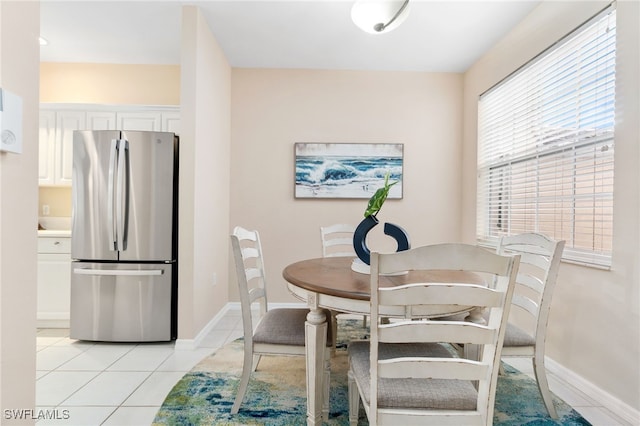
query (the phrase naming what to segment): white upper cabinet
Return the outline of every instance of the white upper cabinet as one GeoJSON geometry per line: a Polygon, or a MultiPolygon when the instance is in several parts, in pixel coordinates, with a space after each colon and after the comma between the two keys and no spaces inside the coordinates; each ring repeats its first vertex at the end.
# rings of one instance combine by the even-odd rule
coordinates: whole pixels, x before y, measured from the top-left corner
{"type": "Polygon", "coordinates": [[[174,112],[167,112],[162,115],[162,125],[163,131],[172,132],[178,135],[180,134],[180,114],[179,110],[174,112]]]}
{"type": "Polygon", "coordinates": [[[51,111],[40,111],[39,128],[39,183],[42,185],[54,185],[55,149],[55,131],[56,127],[55,120],[55,112],[51,111]]]}
{"type": "Polygon", "coordinates": [[[162,131],[162,117],[160,112],[147,111],[149,112],[124,112],[118,113],[118,129],[123,130],[152,131],[162,131]]]}
{"type": "Polygon", "coordinates": [[[117,130],[164,131],[179,134],[180,111],[178,107],[125,106],[68,104],[42,104],[40,109],[39,160],[39,186],[70,186],[72,179],[73,145],[73,130],[117,130]]]}
{"type": "Polygon", "coordinates": [[[77,111],[57,111],[41,109],[40,114],[39,147],[39,184],[45,186],[71,186],[72,166],[72,148],[73,130],[85,128],[85,114],[77,111]]]}
{"type": "Polygon", "coordinates": [[[75,111],[62,111],[56,113],[56,141],[55,166],[54,170],[55,176],[54,180],[56,185],[70,186],[72,181],[73,145],[73,132],[76,130],[82,130],[87,128],[86,123],[86,113],[75,111]]]}
{"type": "Polygon", "coordinates": [[[117,127],[116,112],[102,111],[88,111],[86,114],[86,119],[87,129],[94,130],[115,130],[117,127]]]}

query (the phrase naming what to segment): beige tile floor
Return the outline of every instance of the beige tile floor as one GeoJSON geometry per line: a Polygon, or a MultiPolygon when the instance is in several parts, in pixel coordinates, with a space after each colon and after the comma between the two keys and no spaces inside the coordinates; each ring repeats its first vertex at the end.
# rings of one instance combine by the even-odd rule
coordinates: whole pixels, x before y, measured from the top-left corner
{"type": "MultiPolygon", "coordinates": [[[[178,380],[197,363],[223,345],[241,336],[242,332],[241,317],[239,310],[230,310],[204,339],[200,347],[192,351],[174,350],[174,343],[127,344],[81,342],[70,339],[68,329],[39,329],[37,335],[37,367],[36,400],[37,409],[55,418],[39,420],[36,425],[71,425],[78,426],[101,425],[150,425],[167,394],[178,380]]],[[[628,424],[575,388],[551,375],[550,380],[552,391],[573,407],[595,426],[615,426],[628,424]]],[[[510,363],[525,373],[532,374],[531,363],[526,360],[513,359],[510,363]]]]}

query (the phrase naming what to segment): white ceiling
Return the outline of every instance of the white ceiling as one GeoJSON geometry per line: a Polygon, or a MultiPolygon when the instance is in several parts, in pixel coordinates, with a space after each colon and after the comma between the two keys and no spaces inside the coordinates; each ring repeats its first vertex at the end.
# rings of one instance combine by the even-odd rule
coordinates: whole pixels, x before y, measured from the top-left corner
{"type": "Polygon", "coordinates": [[[42,0],[41,5],[41,34],[50,44],[41,47],[41,61],[56,62],[126,63],[137,64],[180,64],[181,5],[188,4],[199,6],[232,67],[417,71],[438,72],[463,72],[489,48],[528,14],[541,1],[515,0],[506,1],[410,0],[408,18],[400,27],[390,33],[374,35],[363,32],[354,25],[349,15],[354,0],[304,0],[272,1],[268,0],[198,1],[66,1],[42,0]]]}

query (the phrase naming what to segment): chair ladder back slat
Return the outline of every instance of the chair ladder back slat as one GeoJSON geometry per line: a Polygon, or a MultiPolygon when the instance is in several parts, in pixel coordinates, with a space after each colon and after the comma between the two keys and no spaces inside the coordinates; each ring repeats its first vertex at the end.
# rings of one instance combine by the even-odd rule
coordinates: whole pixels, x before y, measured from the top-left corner
{"type": "Polygon", "coordinates": [[[323,257],[351,256],[355,256],[355,250],[353,246],[353,237],[356,227],[350,224],[335,224],[335,225],[320,227],[321,234],[322,250],[323,257]]]}
{"type": "Polygon", "coordinates": [[[257,240],[257,233],[254,231],[248,230],[239,226],[236,226],[233,231],[233,235],[237,237],[240,240],[248,240],[254,242],[258,241],[257,240]]]}
{"type": "Polygon", "coordinates": [[[525,286],[535,291],[538,295],[542,295],[545,287],[544,283],[542,279],[536,276],[526,273],[518,273],[516,280],[517,284],[525,286]]]}
{"type": "Polygon", "coordinates": [[[325,246],[329,247],[341,245],[349,245],[353,244],[353,240],[352,238],[348,238],[344,237],[346,238],[336,238],[328,240],[325,241],[325,246]]]}
{"type": "Polygon", "coordinates": [[[503,247],[514,247],[519,251],[530,252],[551,253],[557,242],[544,234],[538,233],[522,233],[509,236],[504,236],[498,243],[503,247]]]}
{"type": "Polygon", "coordinates": [[[343,251],[335,251],[337,252],[333,252],[325,254],[324,257],[354,257],[355,259],[356,255],[355,252],[343,251]]]}
{"type": "MultiPolygon", "coordinates": [[[[475,426],[480,426],[488,424],[478,411],[470,410],[453,415],[446,413],[435,411],[427,414],[421,413],[414,413],[418,410],[406,409],[402,410],[405,414],[402,420],[402,426],[424,426],[428,424],[440,426],[458,426],[462,425],[475,426]]],[[[377,415],[376,424],[381,425],[397,425],[397,409],[391,409],[379,408],[377,415]]]]}
{"type": "Polygon", "coordinates": [[[496,330],[480,324],[462,321],[408,321],[378,327],[378,341],[385,343],[393,343],[432,342],[437,343],[442,342],[472,344],[486,344],[492,342],[495,338],[496,330]],[[453,333],[456,337],[455,342],[448,340],[453,333]]]}
{"type": "Polygon", "coordinates": [[[536,254],[529,252],[523,252],[515,251],[510,249],[509,252],[513,254],[521,254],[521,263],[533,266],[539,269],[540,273],[545,273],[549,268],[550,260],[547,253],[546,255],[536,254]]]}
{"type": "Polygon", "coordinates": [[[409,357],[405,358],[397,358],[381,360],[378,361],[378,373],[379,377],[390,378],[409,378],[461,380],[479,380],[486,379],[489,367],[485,364],[475,361],[462,358],[430,358],[409,357]]]}
{"type": "Polygon", "coordinates": [[[520,294],[514,294],[512,301],[512,305],[519,308],[523,310],[533,317],[537,319],[539,312],[539,305],[533,300],[520,294]]]}
{"type": "Polygon", "coordinates": [[[259,259],[261,254],[257,248],[255,247],[248,247],[246,246],[242,248],[242,257],[245,261],[249,261],[251,259],[259,259]]]}
{"type": "Polygon", "coordinates": [[[383,257],[380,261],[379,270],[380,274],[387,274],[414,269],[421,270],[439,269],[444,270],[461,270],[463,265],[465,270],[481,273],[496,273],[507,276],[512,266],[508,258],[503,256],[496,257],[494,253],[478,247],[465,244],[447,243],[420,247],[414,249],[394,253],[395,257],[383,257]]]}
{"type": "Polygon", "coordinates": [[[355,230],[355,226],[348,224],[335,224],[333,225],[321,227],[321,232],[323,236],[338,233],[353,233],[355,230]]]}
{"type": "Polygon", "coordinates": [[[259,268],[251,267],[249,267],[245,269],[245,274],[247,281],[251,281],[257,279],[263,280],[264,279],[263,270],[259,268]]]}
{"type": "Polygon", "coordinates": [[[266,301],[266,293],[264,288],[253,288],[249,290],[249,299],[250,303],[254,303],[257,300],[261,299],[265,299],[266,301]]]}
{"type": "Polygon", "coordinates": [[[405,305],[414,306],[428,304],[439,304],[446,305],[457,304],[463,306],[481,306],[486,307],[499,306],[501,303],[502,295],[494,290],[477,284],[466,284],[463,286],[457,286],[450,283],[413,283],[394,287],[379,288],[379,304],[388,306],[399,305],[405,305]]]}

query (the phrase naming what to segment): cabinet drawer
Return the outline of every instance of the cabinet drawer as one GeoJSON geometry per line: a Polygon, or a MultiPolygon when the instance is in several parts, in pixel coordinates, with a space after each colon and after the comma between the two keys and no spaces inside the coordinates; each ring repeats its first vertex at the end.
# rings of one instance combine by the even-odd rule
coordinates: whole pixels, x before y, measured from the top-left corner
{"type": "Polygon", "coordinates": [[[56,237],[38,237],[38,253],[71,253],[71,242],[70,238],[56,237]]]}

